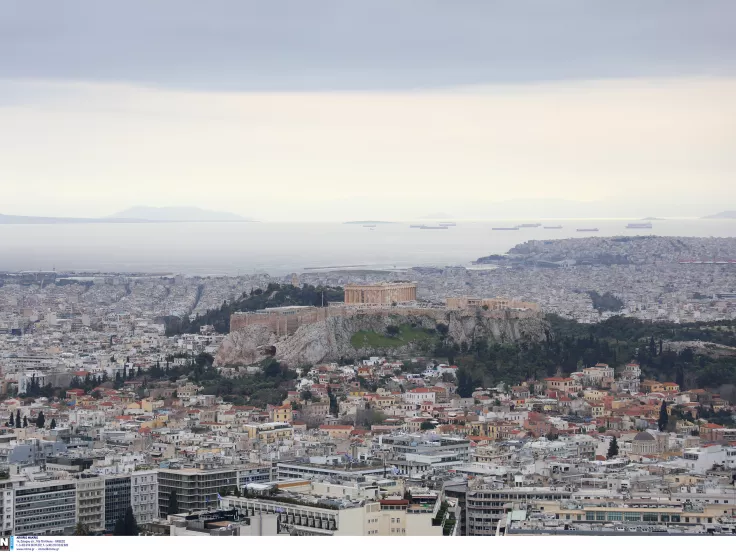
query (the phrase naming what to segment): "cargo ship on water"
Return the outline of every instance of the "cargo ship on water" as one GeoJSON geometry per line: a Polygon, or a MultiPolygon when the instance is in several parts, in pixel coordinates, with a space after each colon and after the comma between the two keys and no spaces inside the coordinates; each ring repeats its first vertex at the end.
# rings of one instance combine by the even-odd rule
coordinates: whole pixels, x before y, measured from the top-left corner
{"type": "Polygon", "coordinates": [[[558,226],[544,226],[543,229],[560,229],[564,228],[560,225],[556,225],[558,226]]]}
{"type": "Polygon", "coordinates": [[[513,227],[496,227],[492,228],[492,230],[497,231],[518,230],[519,230],[519,227],[517,226],[513,227]]]}
{"type": "Polygon", "coordinates": [[[579,232],[597,232],[600,230],[597,228],[580,228],[576,230],[579,232]]]}
{"type": "Polygon", "coordinates": [[[651,222],[646,222],[644,223],[630,223],[625,227],[628,229],[652,229],[652,225],[651,222]]]}

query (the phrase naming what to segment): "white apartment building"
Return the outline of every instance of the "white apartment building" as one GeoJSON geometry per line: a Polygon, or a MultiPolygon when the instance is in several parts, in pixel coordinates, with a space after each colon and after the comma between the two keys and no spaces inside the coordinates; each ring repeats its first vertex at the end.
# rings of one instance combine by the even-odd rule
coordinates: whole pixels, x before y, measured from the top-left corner
{"type": "Polygon", "coordinates": [[[621,375],[625,379],[639,379],[641,375],[641,369],[639,365],[634,363],[630,363],[625,366],[624,370],[621,375]]]}
{"type": "Polygon", "coordinates": [[[95,532],[104,530],[105,524],[105,487],[104,480],[98,476],[93,478],[85,478],[77,480],[77,521],[85,526],[89,532],[95,532]]]}
{"type": "MultiPolygon", "coordinates": [[[[320,502],[316,496],[292,495],[281,501],[278,497],[246,498],[228,496],[222,500],[222,508],[238,508],[244,515],[253,516],[272,514],[279,514],[281,527],[294,535],[351,536],[442,536],[450,515],[437,494],[431,493],[426,495],[414,496],[410,501],[398,498],[365,503],[346,499],[320,502]]],[[[448,525],[448,532],[454,536],[457,525],[448,525]]]]}
{"type": "Polygon", "coordinates": [[[131,503],[134,515],[138,524],[150,523],[158,518],[158,479],[156,470],[143,470],[131,472],[131,503]]]}
{"type": "Polygon", "coordinates": [[[8,478],[0,481],[0,534],[3,536],[8,536],[13,534],[14,511],[14,494],[13,490],[14,480],[10,475],[8,478]]]}
{"type": "Polygon", "coordinates": [[[600,363],[593,367],[583,369],[583,381],[585,385],[598,386],[605,380],[613,380],[614,376],[614,369],[605,364],[600,363]]]}
{"type": "Polygon", "coordinates": [[[702,447],[684,449],[682,460],[686,468],[695,473],[704,474],[715,465],[721,465],[729,469],[736,469],[736,447],[728,447],[720,445],[710,445],[702,447]]]}
{"type": "Polygon", "coordinates": [[[419,387],[412,390],[408,391],[404,394],[404,399],[406,403],[415,404],[420,404],[426,401],[433,403],[435,402],[436,395],[434,391],[433,391],[428,388],[419,387]]]}

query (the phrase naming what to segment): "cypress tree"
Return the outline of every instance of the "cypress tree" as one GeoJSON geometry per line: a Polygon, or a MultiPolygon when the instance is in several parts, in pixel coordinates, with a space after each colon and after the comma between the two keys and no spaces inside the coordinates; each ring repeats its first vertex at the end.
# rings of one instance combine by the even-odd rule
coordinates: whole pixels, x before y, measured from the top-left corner
{"type": "Polygon", "coordinates": [[[178,501],[176,491],[173,489],[170,493],[168,503],[168,514],[171,515],[179,513],[178,510],[178,501]]]}
{"type": "Polygon", "coordinates": [[[140,530],[135,519],[131,506],[128,506],[124,514],[117,520],[113,531],[113,535],[118,536],[138,536],[140,530]]]}
{"type": "Polygon", "coordinates": [[[52,419],[50,426],[50,430],[51,428],[52,430],[56,428],[56,423],[55,419],[52,419]]]}
{"type": "Polygon", "coordinates": [[[20,428],[21,427],[21,423],[20,412],[19,410],[16,411],[15,426],[16,428],[20,428]]]}
{"type": "Polygon", "coordinates": [[[661,406],[659,418],[658,423],[658,427],[659,431],[665,431],[667,427],[669,419],[668,418],[667,407],[665,402],[663,399],[661,406]]]}
{"type": "Polygon", "coordinates": [[[43,428],[45,424],[45,417],[43,413],[44,412],[40,412],[37,418],[37,427],[39,428],[43,428]]]}
{"type": "Polygon", "coordinates": [[[619,451],[619,450],[616,437],[614,436],[611,441],[609,447],[607,454],[607,458],[610,459],[618,455],[619,451]]]}

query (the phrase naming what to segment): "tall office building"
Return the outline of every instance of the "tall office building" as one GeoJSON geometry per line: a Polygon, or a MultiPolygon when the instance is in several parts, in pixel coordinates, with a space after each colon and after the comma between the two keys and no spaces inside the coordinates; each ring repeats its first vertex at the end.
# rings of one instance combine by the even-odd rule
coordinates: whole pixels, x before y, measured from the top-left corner
{"type": "Polygon", "coordinates": [[[176,491],[177,502],[179,512],[200,510],[218,506],[218,493],[224,493],[236,487],[237,483],[237,473],[235,468],[229,469],[215,469],[184,468],[180,469],[158,469],[159,516],[164,520],[168,514],[169,499],[172,491],[176,491]]]}
{"type": "Polygon", "coordinates": [[[99,477],[91,477],[77,480],[77,517],[78,523],[83,524],[90,533],[100,532],[105,529],[105,481],[99,477]]]}
{"type": "Polygon", "coordinates": [[[113,531],[116,523],[125,513],[126,509],[131,505],[131,475],[113,475],[105,477],[105,527],[106,531],[113,531]]]}
{"type": "Polygon", "coordinates": [[[15,513],[13,535],[54,535],[71,534],[76,524],[77,500],[76,495],[76,480],[58,480],[41,482],[20,482],[15,491],[14,512],[15,513]]]}
{"type": "Polygon", "coordinates": [[[136,471],[131,474],[131,502],[134,515],[138,524],[150,523],[158,518],[158,479],[156,470],[147,470],[143,471],[136,471]]]}

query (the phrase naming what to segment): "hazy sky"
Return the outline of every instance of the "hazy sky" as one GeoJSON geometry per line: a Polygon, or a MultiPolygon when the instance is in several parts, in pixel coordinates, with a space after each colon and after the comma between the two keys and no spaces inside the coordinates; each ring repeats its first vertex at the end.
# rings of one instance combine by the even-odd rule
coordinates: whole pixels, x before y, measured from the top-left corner
{"type": "Polygon", "coordinates": [[[133,205],[195,205],[273,220],[342,220],[348,218],[409,218],[444,210],[456,217],[497,215],[493,203],[521,198],[569,217],[564,205],[546,200],[611,201],[623,215],[700,215],[715,209],[736,208],[736,66],[736,1],[540,1],[336,0],[251,1],[129,0],[125,2],[4,0],[0,12],[0,213],[100,217],[133,205]]]}

